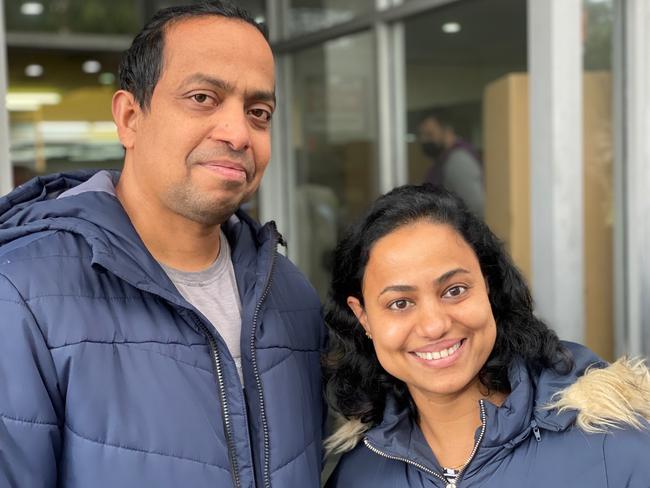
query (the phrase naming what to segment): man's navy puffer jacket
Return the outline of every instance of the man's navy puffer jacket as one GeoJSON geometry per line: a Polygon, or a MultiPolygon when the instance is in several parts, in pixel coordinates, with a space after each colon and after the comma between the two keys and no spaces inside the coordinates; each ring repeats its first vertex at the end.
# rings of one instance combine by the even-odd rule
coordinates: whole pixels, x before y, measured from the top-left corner
{"type": "Polygon", "coordinates": [[[87,180],[92,172],[38,178],[0,199],[0,487],[123,487],[265,487],[282,488],[319,486],[323,413],[319,359],[325,340],[317,295],[299,271],[275,250],[280,238],[273,225],[259,226],[240,212],[224,228],[232,249],[232,258],[242,303],[242,338],[243,388],[228,349],[208,320],[184,300],[141,242],[113,191],[108,172],[99,173],[72,196],[56,197],[87,180]]]}

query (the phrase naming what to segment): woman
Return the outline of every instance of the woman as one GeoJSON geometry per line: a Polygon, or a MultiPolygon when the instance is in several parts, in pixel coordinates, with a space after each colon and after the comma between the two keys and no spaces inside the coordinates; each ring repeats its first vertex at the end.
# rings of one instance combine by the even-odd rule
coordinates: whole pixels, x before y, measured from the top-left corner
{"type": "Polygon", "coordinates": [[[536,487],[650,488],[650,374],[641,361],[620,360],[609,367],[583,346],[561,342],[547,326],[533,315],[533,303],[523,278],[488,227],[470,213],[455,195],[426,185],[400,187],[378,199],[361,222],[350,230],[337,248],[326,318],[331,330],[330,350],[326,363],[328,397],[333,408],[347,420],[326,443],[331,452],[345,452],[328,484],[328,488],[352,487],[393,488],[403,487],[492,488],[536,487]]]}

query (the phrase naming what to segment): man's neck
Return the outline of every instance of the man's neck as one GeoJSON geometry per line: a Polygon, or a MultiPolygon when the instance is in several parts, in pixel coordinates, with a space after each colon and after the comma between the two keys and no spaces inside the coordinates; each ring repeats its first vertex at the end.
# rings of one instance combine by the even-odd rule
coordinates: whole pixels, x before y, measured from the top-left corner
{"type": "Polygon", "coordinates": [[[445,148],[448,150],[452,148],[456,143],[458,139],[454,132],[450,132],[446,134],[445,139],[445,148]]]}
{"type": "Polygon", "coordinates": [[[116,186],[116,195],[130,219],[136,231],[151,254],[157,261],[180,271],[198,271],[208,268],[218,257],[220,249],[220,225],[207,226],[190,220],[162,206],[156,198],[145,198],[142,192],[137,189],[129,177],[124,178],[124,174],[116,186]]]}

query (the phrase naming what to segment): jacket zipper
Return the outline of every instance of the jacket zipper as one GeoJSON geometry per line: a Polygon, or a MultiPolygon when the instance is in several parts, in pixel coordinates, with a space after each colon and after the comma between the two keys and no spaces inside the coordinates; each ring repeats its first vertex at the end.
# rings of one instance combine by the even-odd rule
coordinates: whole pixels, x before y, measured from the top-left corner
{"type": "Polygon", "coordinates": [[[271,222],[273,230],[273,236],[272,255],[270,268],[265,287],[254,312],[252,329],[250,342],[250,346],[252,365],[259,397],[260,413],[263,435],[263,452],[264,456],[263,463],[263,488],[271,488],[270,478],[269,474],[270,454],[268,425],[265,411],[263,390],[257,362],[255,343],[256,332],[261,308],[270,290],[273,279],[273,275],[276,259],[278,243],[280,239],[275,223],[271,222]]]}
{"type": "Polygon", "coordinates": [[[224,422],[224,428],[234,486],[236,488],[241,488],[240,476],[233,439],[229,410],[220,357],[216,343],[211,333],[195,313],[191,312],[194,320],[197,325],[202,331],[208,342],[211,354],[213,364],[217,378],[220,402],[221,402],[224,422]]]}
{"type": "Polygon", "coordinates": [[[367,448],[376,454],[377,454],[388,459],[401,461],[411,465],[439,479],[444,482],[446,488],[457,488],[465,471],[475,456],[482,441],[485,434],[486,426],[486,419],[485,408],[483,400],[480,400],[481,425],[482,423],[480,434],[468,459],[464,466],[458,474],[455,481],[451,482],[441,474],[430,469],[421,464],[406,458],[386,454],[370,444],[368,437],[364,438],[364,443],[367,448]]]}

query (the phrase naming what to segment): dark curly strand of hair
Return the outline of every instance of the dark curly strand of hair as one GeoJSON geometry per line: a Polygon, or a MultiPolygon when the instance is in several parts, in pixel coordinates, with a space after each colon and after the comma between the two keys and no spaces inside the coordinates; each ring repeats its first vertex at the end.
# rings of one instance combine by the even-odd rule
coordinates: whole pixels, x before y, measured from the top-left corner
{"type": "Polygon", "coordinates": [[[387,395],[393,395],[401,407],[413,407],[406,385],[386,372],[378,362],[372,343],[365,336],[363,329],[347,304],[347,297],[354,296],[363,304],[362,281],[372,247],[377,240],[400,227],[423,220],[449,225],[456,230],[471,247],[477,256],[482,272],[488,283],[488,294],[497,327],[496,341],[492,352],[479,374],[480,382],[491,391],[509,392],[508,371],[515,358],[522,358],[532,370],[551,368],[562,374],[568,373],[573,365],[570,355],[561,344],[555,333],[533,314],[533,302],[525,281],[498,239],[483,222],[470,212],[459,197],[441,188],[425,185],[419,186],[407,185],[395,189],[376,200],[362,220],[350,228],[335,250],[333,278],[325,312],[326,321],[330,329],[330,350],[325,359],[325,376],[328,399],[333,408],[349,419],[355,418],[372,425],[381,421],[387,395]]]}

